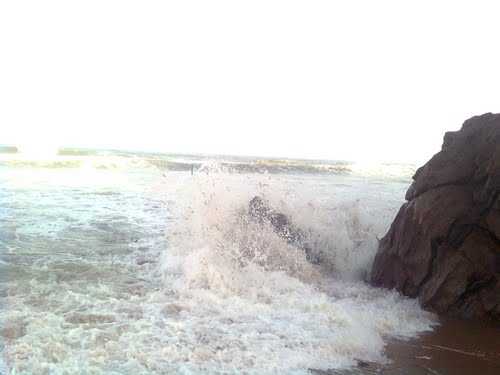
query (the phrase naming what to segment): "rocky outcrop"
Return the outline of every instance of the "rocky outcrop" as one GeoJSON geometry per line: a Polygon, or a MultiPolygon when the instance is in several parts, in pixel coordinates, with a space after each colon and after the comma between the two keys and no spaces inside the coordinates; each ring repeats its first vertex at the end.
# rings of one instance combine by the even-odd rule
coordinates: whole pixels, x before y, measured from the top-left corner
{"type": "Polygon", "coordinates": [[[402,206],[388,232],[380,242],[372,271],[371,280],[374,285],[389,288],[394,288],[410,297],[418,297],[423,307],[440,313],[468,318],[477,317],[489,317],[500,320],[500,114],[486,114],[467,120],[459,131],[446,133],[441,151],[415,173],[412,184],[406,194],[406,203],[402,206]]]}

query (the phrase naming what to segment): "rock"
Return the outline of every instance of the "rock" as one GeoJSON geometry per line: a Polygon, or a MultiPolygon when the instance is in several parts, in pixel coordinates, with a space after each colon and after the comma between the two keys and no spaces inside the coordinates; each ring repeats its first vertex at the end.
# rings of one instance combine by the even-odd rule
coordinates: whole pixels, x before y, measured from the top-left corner
{"type": "Polygon", "coordinates": [[[399,211],[387,234],[381,239],[372,270],[371,281],[373,285],[397,290],[409,297],[418,297],[423,307],[439,313],[468,318],[488,317],[500,320],[500,114],[487,114],[466,120],[460,131],[446,133],[441,151],[435,155],[415,173],[412,184],[406,194],[406,202],[399,211]]]}
{"type": "Polygon", "coordinates": [[[306,258],[310,263],[317,264],[319,263],[319,258],[313,254],[312,250],[306,243],[306,236],[300,229],[296,228],[285,214],[278,212],[271,208],[267,202],[259,196],[255,196],[249,203],[249,211],[248,211],[250,218],[262,224],[266,223],[270,224],[276,233],[290,244],[300,248],[306,253],[306,258]]]}
{"type": "Polygon", "coordinates": [[[294,227],[286,215],[275,211],[261,198],[256,196],[249,202],[249,214],[251,218],[261,223],[265,222],[269,222],[272,226],[277,234],[284,238],[288,241],[293,243],[297,243],[303,240],[304,235],[301,231],[294,227]]]}

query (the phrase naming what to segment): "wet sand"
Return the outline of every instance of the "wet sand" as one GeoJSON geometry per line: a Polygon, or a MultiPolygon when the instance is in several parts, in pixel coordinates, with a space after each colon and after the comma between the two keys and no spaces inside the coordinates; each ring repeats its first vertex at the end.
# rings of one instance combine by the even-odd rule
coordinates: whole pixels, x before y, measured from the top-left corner
{"type": "Polygon", "coordinates": [[[396,341],[389,344],[387,348],[387,355],[393,362],[383,374],[429,374],[452,375],[500,375],[500,323],[456,320],[457,319],[441,319],[441,325],[432,332],[423,334],[420,338],[406,342],[396,341]]]}
{"type": "Polygon", "coordinates": [[[386,346],[386,355],[392,362],[387,365],[381,365],[360,361],[358,368],[340,371],[336,370],[325,371],[317,370],[311,370],[311,374],[324,375],[367,375],[372,374],[397,375],[500,375],[500,323],[488,322],[467,321],[452,319],[440,319],[440,325],[432,332],[428,332],[415,339],[409,341],[393,340],[386,346]]]}

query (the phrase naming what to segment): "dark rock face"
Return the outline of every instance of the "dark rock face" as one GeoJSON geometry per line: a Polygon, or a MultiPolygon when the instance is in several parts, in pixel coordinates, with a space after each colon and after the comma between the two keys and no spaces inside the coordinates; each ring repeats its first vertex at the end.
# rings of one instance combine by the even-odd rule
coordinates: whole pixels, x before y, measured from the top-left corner
{"type": "Polygon", "coordinates": [[[276,233],[291,243],[297,243],[302,242],[303,238],[301,231],[295,228],[287,216],[272,209],[267,202],[258,196],[255,196],[249,203],[249,214],[251,218],[261,223],[266,222],[270,223],[276,233]]]}
{"type": "Polygon", "coordinates": [[[466,120],[460,131],[445,133],[442,150],[417,171],[413,178],[413,182],[406,194],[406,203],[402,206],[389,231],[381,241],[372,271],[371,280],[374,285],[389,288],[394,288],[410,297],[418,297],[423,307],[441,313],[468,318],[477,317],[489,317],[500,320],[500,114],[487,114],[466,120]]]}
{"type": "Polygon", "coordinates": [[[267,223],[271,225],[275,233],[276,233],[292,245],[302,249],[306,255],[306,259],[311,263],[316,264],[320,263],[318,257],[313,254],[311,248],[306,243],[306,239],[305,235],[301,230],[294,226],[287,216],[282,213],[278,212],[271,208],[267,202],[259,196],[255,196],[249,203],[249,207],[248,212],[251,219],[260,223],[261,224],[267,223]]]}

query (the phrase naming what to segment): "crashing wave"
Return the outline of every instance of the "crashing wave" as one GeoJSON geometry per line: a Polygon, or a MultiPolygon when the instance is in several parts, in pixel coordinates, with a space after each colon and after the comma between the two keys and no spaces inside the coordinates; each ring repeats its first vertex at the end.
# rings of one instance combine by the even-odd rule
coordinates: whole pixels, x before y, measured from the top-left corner
{"type": "Polygon", "coordinates": [[[359,201],[334,201],[322,198],[312,185],[291,189],[286,181],[272,175],[248,176],[230,173],[216,164],[209,164],[193,177],[186,178],[185,182],[174,194],[181,199],[175,212],[176,226],[170,229],[169,247],[163,254],[161,262],[165,289],[179,296],[177,305],[180,310],[189,309],[191,316],[210,316],[208,332],[193,321],[195,331],[201,330],[208,335],[206,340],[185,343],[203,351],[204,357],[195,363],[203,368],[226,370],[232,368],[260,371],[265,368],[289,371],[312,368],[325,369],[348,367],[355,364],[356,358],[384,362],[384,340],[388,337],[410,337],[431,327],[433,323],[432,315],[421,311],[416,302],[387,291],[375,290],[362,281],[371,267],[377,243],[377,218],[364,210],[359,201]],[[320,264],[310,262],[305,251],[278,234],[270,223],[256,222],[248,218],[248,202],[256,195],[263,197],[301,229],[308,247],[321,259],[320,264]],[[226,362],[218,361],[221,348],[232,351],[226,362]]]}

